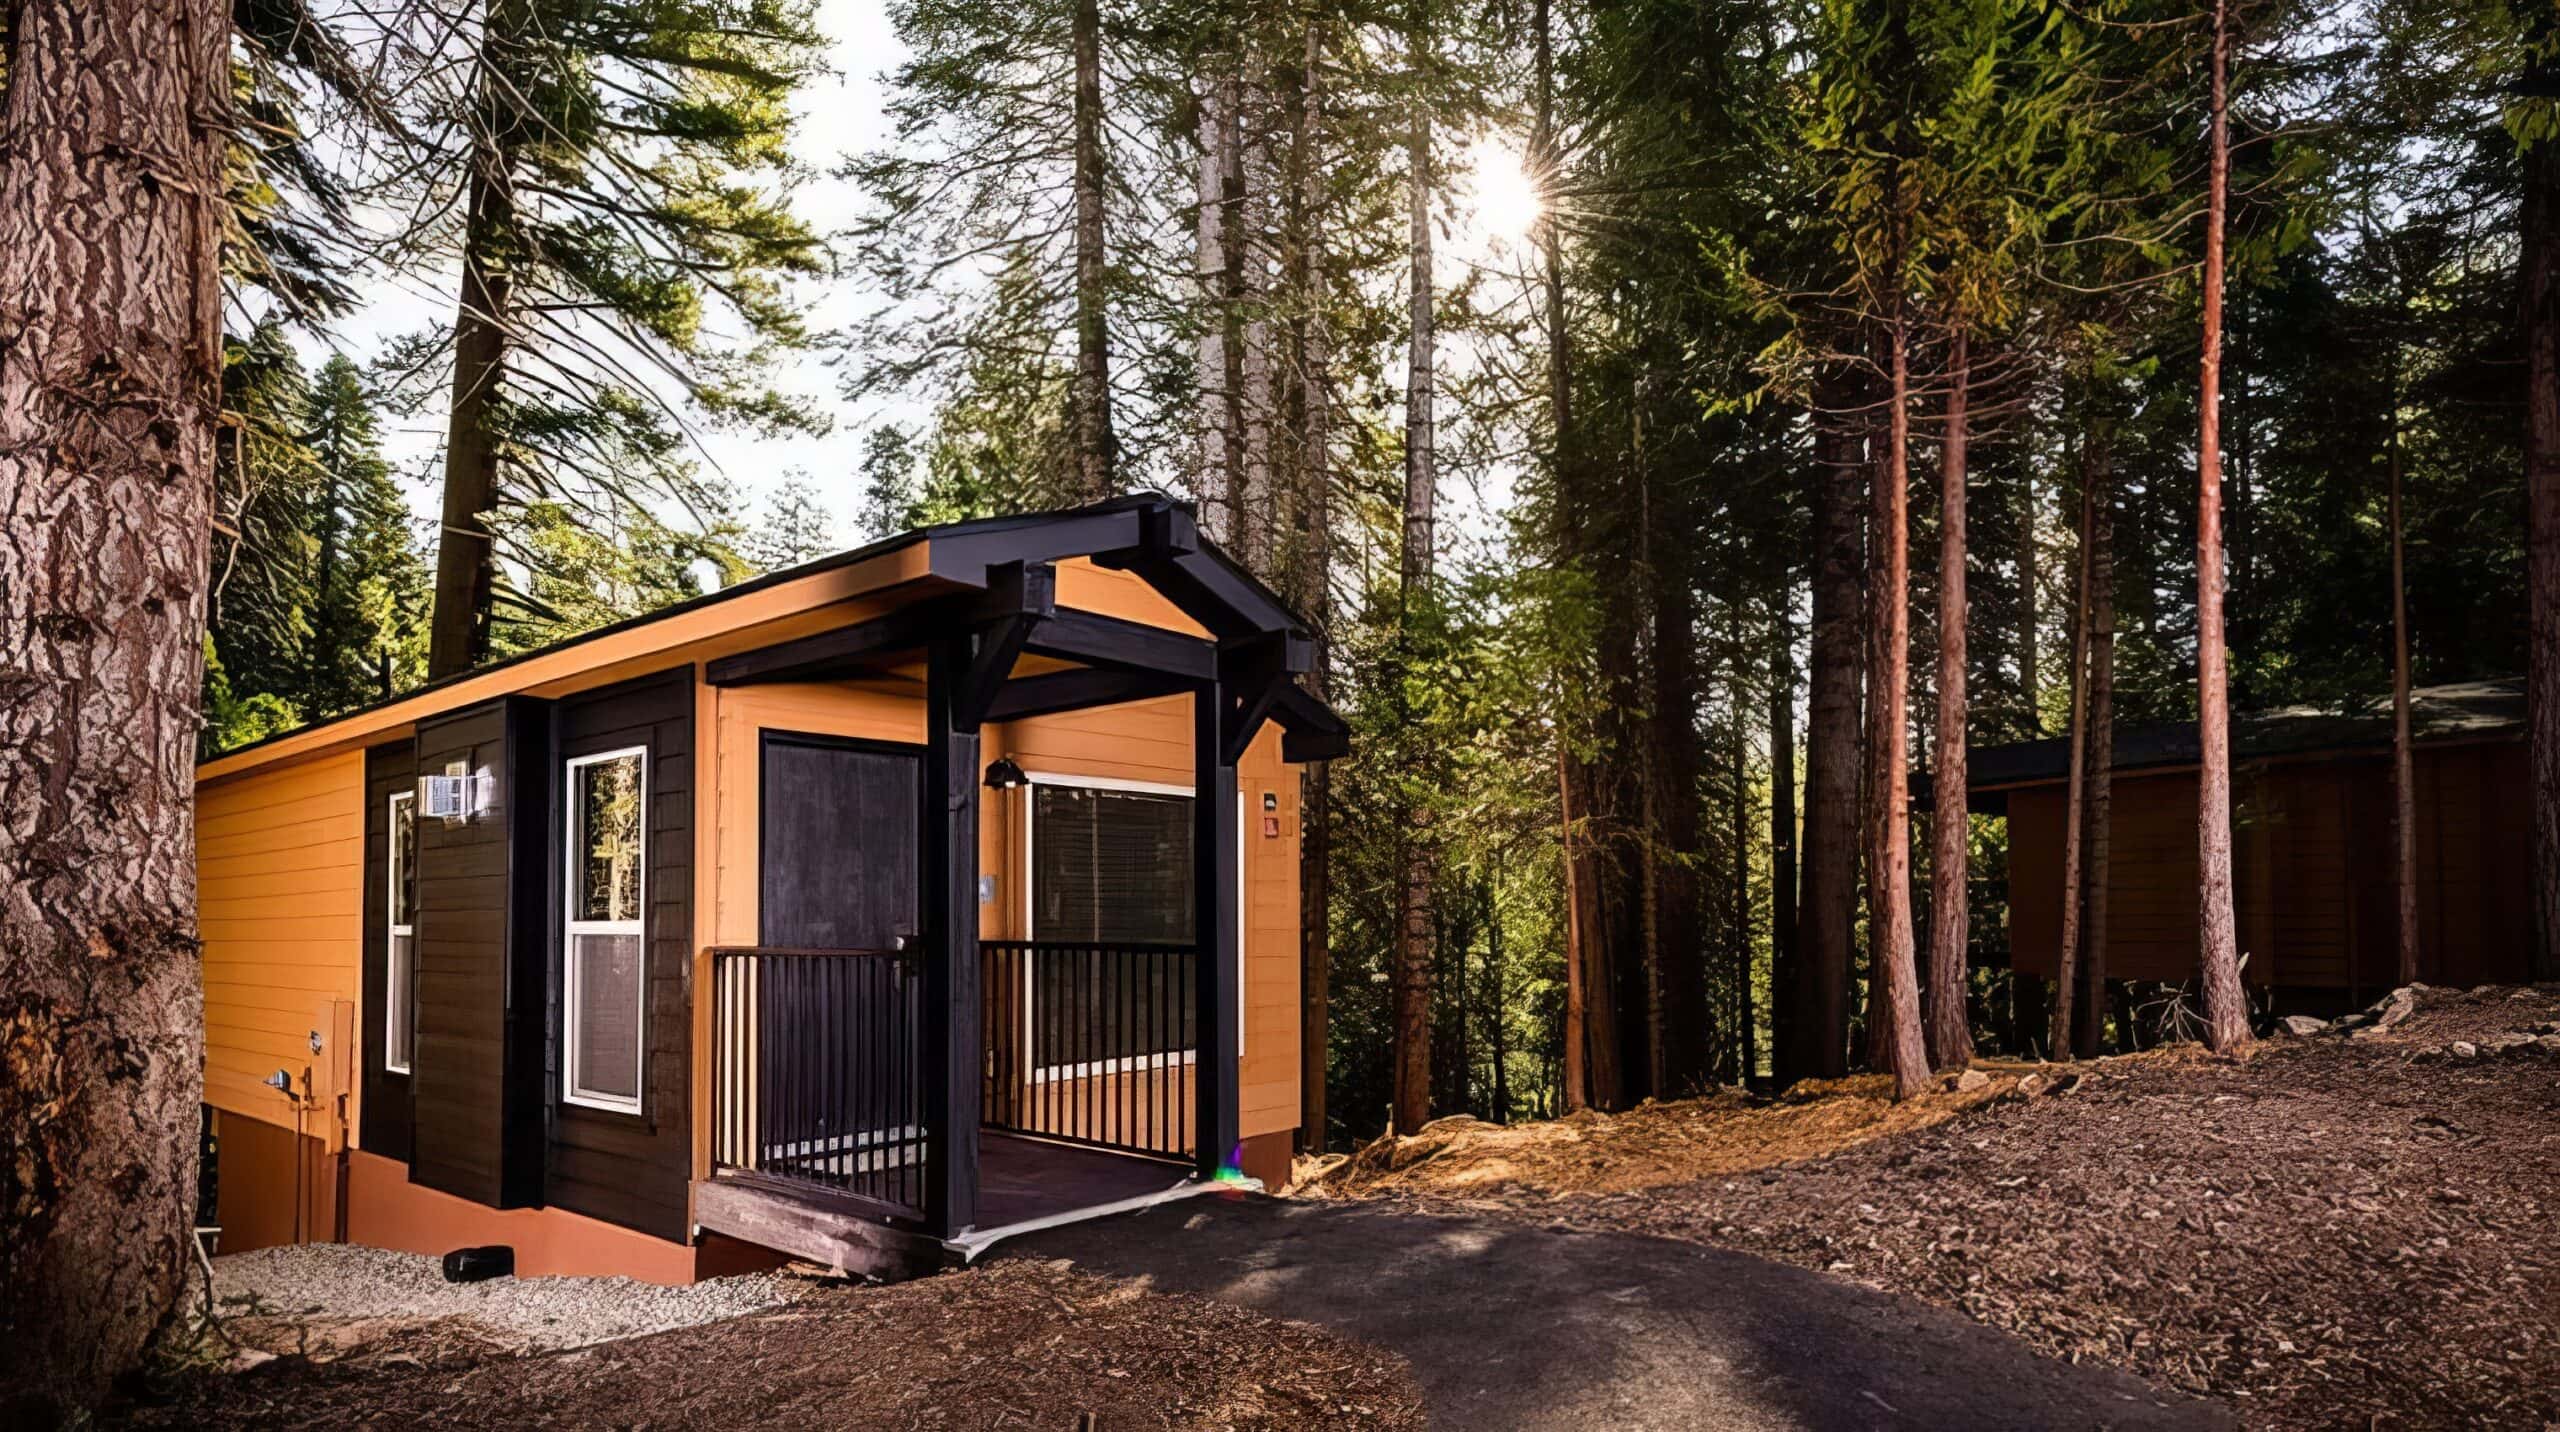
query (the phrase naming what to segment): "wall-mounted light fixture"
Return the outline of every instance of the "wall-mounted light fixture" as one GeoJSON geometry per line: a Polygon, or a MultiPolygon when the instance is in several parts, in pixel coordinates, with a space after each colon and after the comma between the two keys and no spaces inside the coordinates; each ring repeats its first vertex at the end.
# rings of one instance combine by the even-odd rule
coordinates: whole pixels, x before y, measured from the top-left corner
{"type": "Polygon", "coordinates": [[[984,776],[984,783],[989,789],[1006,790],[1019,788],[1029,784],[1028,777],[1019,764],[1009,757],[1000,757],[987,766],[984,776]]]}

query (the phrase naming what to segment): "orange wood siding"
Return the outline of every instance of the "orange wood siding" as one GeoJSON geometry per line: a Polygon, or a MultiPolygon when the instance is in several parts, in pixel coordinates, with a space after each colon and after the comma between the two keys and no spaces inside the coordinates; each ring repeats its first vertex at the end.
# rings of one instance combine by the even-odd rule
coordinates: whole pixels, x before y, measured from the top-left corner
{"type": "MultiPolygon", "coordinates": [[[[1245,963],[1241,1130],[1246,1137],[1295,1129],[1298,1109],[1298,779],[1280,757],[1278,730],[1265,729],[1238,768],[1244,821],[1245,963]],[[1264,792],[1274,795],[1276,811],[1261,810],[1264,792]],[[1264,835],[1266,813],[1276,833],[1264,835]]],[[[717,692],[716,903],[709,944],[753,944],[758,932],[759,746],[763,730],[790,730],[918,744],[923,738],[922,698],[904,691],[834,683],[733,688],[717,692]]],[[[1171,697],[988,726],[981,739],[984,760],[1007,754],[1035,775],[1088,776],[1188,787],[1192,780],[1190,697],[1171,697]]],[[[1018,793],[981,790],[980,871],[995,877],[996,897],[982,910],[982,938],[1023,938],[1027,801],[1018,793]]],[[[708,1066],[700,1066],[696,1081],[707,1088],[708,1066]]]]}
{"type": "Polygon", "coordinates": [[[334,1146],[354,1118],[352,1011],[361,1003],[363,756],[354,752],[277,767],[199,793],[197,815],[197,856],[205,996],[206,1102],[226,1113],[292,1128],[294,1105],[261,1082],[279,1068],[290,1071],[298,1087],[308,1069],[323,1108],[304,1114],[305,1129],[334,1146]],[[315,1057],[309,1042],[313,1030],[322,1031],[324,1050],[315,1057]],[[343,1123],[335,1094],[346,1093],[343,1123]]]}
{"type": "MultiPolygon", "coordinates": [[[[2397,976],[2390,766],[2383,755],[2360,754],[2244,768],[2235,775],[2235,911],[2250,983],[2375,991],[2397,976]]],[[[2521,979],[2528,918],[2522,853],[2526,840],[2524,747],[2516,742],[2421,749],[2417,755],[2421,979],[2461,985],[2521,979]]],[[[2182,982],[2192,978],[2197,926],[2195,776],[2185,771],[2116,777],[2113,788],[2108,974],[2112,978],[2182,982]]],[[[2011,935],[2017,969],[2051,977],[2059,945],[2064,790],[2055,784],[2009,792],[2011,935]]]]}

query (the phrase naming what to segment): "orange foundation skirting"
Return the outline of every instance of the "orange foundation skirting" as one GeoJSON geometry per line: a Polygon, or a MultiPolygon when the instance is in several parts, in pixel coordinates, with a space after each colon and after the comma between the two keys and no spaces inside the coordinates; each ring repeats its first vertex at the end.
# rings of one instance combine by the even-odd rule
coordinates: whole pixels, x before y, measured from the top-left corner
{"type": "Polygon", "coordinates": [[[1276,1192],[1288,1183],[1292,1165],[1293,1129],[1247,1137],[1242,1143],[1239,1164],[1242,1172],[1261,1181],[1266,1190],[1276,1192]]]}
{"type": "Polygon", "coordinates": [[[347,1236],[349,1242],[439,1256],[456,1248],[493,1244],[513,1246],[518,1276],[572,1275],[623,1276],[658,1284],[687,1285],[723,1270],[705,1271],[698,1266],[697,1249],[559,1209],[493,1209],[409,1182],[407,1165],[357,1150],[349,1153],[347,1236]]]}

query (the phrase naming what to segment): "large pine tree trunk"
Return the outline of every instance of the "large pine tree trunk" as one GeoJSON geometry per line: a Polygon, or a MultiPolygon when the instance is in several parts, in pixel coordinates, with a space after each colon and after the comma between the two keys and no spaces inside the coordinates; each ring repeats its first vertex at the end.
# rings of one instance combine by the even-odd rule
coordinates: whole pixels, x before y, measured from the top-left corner
{"type": "Polygon", "coordinates": [[[2079,1018],[2073,1034],[2078,1052],[2086,1057],[2100,1054],[2107,1011],[2111,872],[2113,675],[2115,607],[2111,428],[2097,428],[2086,438],[2084,472],[2090,503],[2088,535],[2090,590],[2085,759],[2082,846],[2082,916],[2079,1018]]]}
{"type": "Polygon", "coordinates": [[[1968,627],[1966,499],[1970,370],[1968,336],[1959,324],[1953,335],[1941,468],[1937,692],[1934,740],[1936,794],[1932,814],[1932,885],[1926,1043],[1931,1068],[1943,1070],[1968,1066],[1973,1056],[1968,1014],[1969,870],[1967,631],[1968,627]]]}
{"type": "Polygon", "coordinates": [[[2079,573],[2073,616],[2070,675],[2069,751],[2063,831],[2061,894],[2062,906],[2052,1011],[2046,1032],[2047,1056],[2056,1060],[2072,1057],[2080,967],[2081,910],[2085,786],[2087,661],[2092,610],[2093,517],[2092,486],[2086,475],[2084,458],[2079,573]]]}
{"type": "Polygon", "coordinates": [[[2212,33],[2208,196],[2203,277],[2198,506],[2197,515],[2199,774],[2199,960],[2207,1047],[2221,1053],[2247,1042],[2250,1034],[2238,960],[2231,837],[2227,654],[2224,635],[2224,580],[2221,523],[2220,380],[2226,220],[2229,176],[2228,107],[2228,22],[2226,0],[2214,0],[2212,33]]]}
{"type": "MultiPolygon", "coordinates": [[[[518,82],[504,73],[501,43],[493,40],[482,57],[481,103],[473,118],[460,291],[455,323],[453,388],[449,410],[428,670],[430,680],[458,675],[487,660],[491,650],[496,551],[488,516],[499,506],[502,394],[514,315],[509,237],[515,228],[514,169],[522,136],[518,82]]],[[[522,34],[526,27],[519,0],[498,0],[490,19],[498,34],[522,34]]]]}
{"type": "MultiPolygon", "coordinates": [[[[1322,74],[1325,34],[1313,18],[1306,27],[1293,150],[1297,288],[1293,320],[1294,380],[1298,409],[1297,508],[1305,529],[1296,567],[1298,609],[1313,625],[1317,647],[1307,686],[1319,701],[1331,701],[1332,533],[1330,354],[1323,241],[1326,185],[1320,154],[1324,142],[1322,74]]],[[[1301,1027],[1301,1147],[1321,1152],[1328,1140],[1327,1090],[1329,1026],[1331,846],[1329,762],[1316,761],[1302,768],[1301,859],[1302,1022],[1301,1027]]]]}
{"type": "Polygon", "coordinates": [[[1072,23],[1074,90],[1073,232],[1077,358],[1073,400],[1078,494],[1083,501],[1099,501],[1115,492],[1116,441],[1112,424],[1106,319],[1107,260],[1104,227],[1105,174],[1098,0],[1074,0],[1072,23]]]}
{"type": "MultiPolygon", "coordinates": [[[[2525,148],[2521,251],[2523,324],[2526,338],[2526,471],[2528,502],[2528,715],[2532,792],[2532,857],[2535,928],[2532,962],[2536,980],[2560,980],[2560,139],[2545,138],[2525,148]]],[[[2548,59],[2535,62],[2524,92],[2548,95],[2560,89],[2560,64],[2548,59]]],[[[2546,7],[2537,7],[2536,40],[2546,39],[2553,21],[2546,7]]]]}
{"type": "MultiPolygon", "coordinates": [[[[1421,605],[1429,599],[1436,535],[1435,368],[1431,223],[1431,122],[1428,104],[1417,97],[1408,135],[1410,247],[1409,327],[1401,577],[1402,627],[1398,640],[1403,654],[1409,656],[1421,605]]],[[[1413,1133],[1429,1120],[1431,1103],[1430,1010],[1434,859],[1428,810],[1411,810],[1404,832],[1399,910],[1399,947],[1392,984],[1394,1056],[1393,1121],[1397,1133],[1413,1133]]],[[[1418,5],[1413,37],[1418,80],[1422,78],[1426,30],[1418,5]]],[[[1404,739],[1417,745],[1411,756],[1418,767],[1426,758],[1416,733],[1408,729],[1404,739]]]]}
{"type": "Polygon", "coordinates": [[[1802,1017],[1791,1027],[1790,1077],[1839,1078],[1847,1072],[1848,1002],[1860,860],[1860,750],[1864,544],[1860,496],[1863,470],[1856,387],[1835,368],[1816,383],[1811,591],[1805,827],[1796,1001],[1802,1017]]]}
{"type": "Polygon", "coordinates": [[[1869,923],[1876,998],[1871,1005],[1872,1047],[1879,1067],[1894,1074],[1897,1098],[1913,1096],[1927,1088],[1927,1056],[1920,1014],[1910,889],[1910,833],[1906,747],[1909,638],[1908,609],[1908,324],[1898,313],[1889,326],[1889,396],[1885,461],[1876,465],[1870,524],[1879,550],[1870,639],[1871,767],[1868,826],[1869,923]]]}
{"type": "Polygon", "coordinates": [[[213,0],[20,0],[10,6],[0,138],[0,282],[0,604],[0,1058],[0,1425],[44,1426],[77,1419],[170,1321],[190,1268],[203,1052],[196,922],[194,779],[220,370],[218,257],[230,88],[228,8],[213,0]]]}

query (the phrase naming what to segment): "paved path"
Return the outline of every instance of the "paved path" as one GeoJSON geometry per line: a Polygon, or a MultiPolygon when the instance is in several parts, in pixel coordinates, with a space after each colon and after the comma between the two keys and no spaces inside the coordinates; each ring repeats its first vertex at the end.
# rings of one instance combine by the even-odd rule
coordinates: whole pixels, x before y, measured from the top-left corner
{"type": "Polygon", "coordinates": [[[1735,1251],[1629,1235],[1568,1233],[1479,1218],[1415,1214],[1386,1206],[1240,1197],[1193,1199],[1136,1214],[1049,1230],[1001,1244],[995,1255],[1063,1258],[1095,1273],[1144,1279],[1159,1289],[1205,1295],[1317,1324],[1403,1354],[1413,1364],[1435,1424],[1454,1428],[1681,1428],[2222,1429],[2236,1425],[2223,1405],[2178,1398],[2117,1370],[2060,1363],[1960,1315],[1735,1251]]]}

